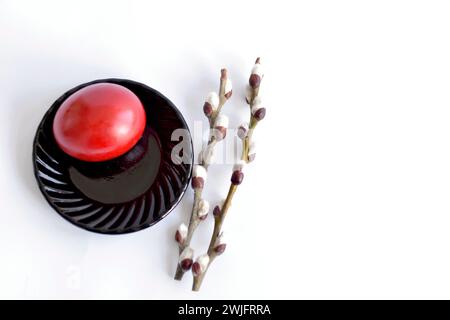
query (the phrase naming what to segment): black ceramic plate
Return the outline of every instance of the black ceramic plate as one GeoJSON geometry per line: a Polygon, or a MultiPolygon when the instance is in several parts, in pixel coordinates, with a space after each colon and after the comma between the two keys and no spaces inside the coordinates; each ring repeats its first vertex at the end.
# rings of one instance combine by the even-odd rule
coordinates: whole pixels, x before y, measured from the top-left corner
{"type": "Polygon", "coordinates": [[[152,88],[134,81],[118,79],[104,79],[83,84],[67,92],[52,105],[43,118],[37,130],[33,146],[33,158],[34,170],[40,189],[51,206],[66,219],[78,226],[91,231],[109,234],[117,234],[137,231],[153,225],[167,215],[181,199],[189,183],[193,161],[191,136],[182,115],[168,99],[152,88]],[[52,132],[52,124],[56,112],[64,100],[81,88],[98,82],[107,82],[122,85],[135,93],[144,105],[147,118],[147,125],[143,136],[130,151],[118,158],[109,161],[93,163],[77,160],[64,153],[57,145],[52,132]],[[172,133],[177,129],[184,129],[185,134],[182,152],[172,156],[172,149],[181,142],[172,140],[172,133]]]}

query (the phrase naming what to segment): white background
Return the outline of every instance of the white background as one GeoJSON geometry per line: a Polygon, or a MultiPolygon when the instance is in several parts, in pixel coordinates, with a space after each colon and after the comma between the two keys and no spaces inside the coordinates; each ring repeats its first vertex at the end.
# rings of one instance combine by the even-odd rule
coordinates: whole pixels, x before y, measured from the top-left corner
{"type": "MultiPolygon", "coordinates": [[[[450,298],[450,2],[446,1],[54,1],[0,1],[0,204],[0,298],[143,298],[147,299],[245,298],[450,298]],[[193,197],[190,189],[174,212],[156,226],[137,233],[120,236],[97,235],[72,226],[55,213],[40,194],[32,172],[32,139],[41,117],[56,98],[75,85],[98,78],[121,77],[141,81],[163,92],[180,108],[190,126],[202,117],[203,96],[218,87],[219,68],[228,67],[234,86],[234,97],[225,109],[233,128],[249,115],[242,98],[249,73],[256,56],[261,56],[265,66],[264,91],[267,116],[255,133],[259,142],[256,161],[249,167],[227,218],[228,251],[213,263],[200,293],[191,293],[189,275],[181,282],[172,281],[177,255],[173,234],[179,222],[186,221],[193,197]]],[[[230,166],[218,165],[211,168],[207,197],[213,204],[226,194],[230,166]]],[[[193,244],[205,251],[212,226],[211,218],[201,226],[193,244]]]]}

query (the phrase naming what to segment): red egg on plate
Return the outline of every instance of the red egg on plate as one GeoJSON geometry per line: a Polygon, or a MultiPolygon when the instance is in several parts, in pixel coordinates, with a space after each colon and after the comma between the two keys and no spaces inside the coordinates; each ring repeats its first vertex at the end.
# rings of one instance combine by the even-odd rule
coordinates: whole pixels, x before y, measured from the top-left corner
{"type": "Polygon", "coordinates": [[[85,87],[77,91],[64,101],[56,113],[53,123],[53,133],[58,146],[66,153],[73,157],[84,161],[95,162],[111,160],[122,155],[134,147],[143,134],[146,124],[146,113],[140,100],[132,91],[120,85],[111,83],[97,83],[85,87]]]}

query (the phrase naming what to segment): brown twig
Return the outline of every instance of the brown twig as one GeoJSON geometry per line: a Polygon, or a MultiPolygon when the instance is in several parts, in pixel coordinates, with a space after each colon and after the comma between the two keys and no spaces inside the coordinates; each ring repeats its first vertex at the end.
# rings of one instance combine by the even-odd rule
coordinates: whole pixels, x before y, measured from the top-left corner
{"type": "Polygon", "coordinates": [[[261,107],[261,102],[258,96],[261,82],[263,76],[260,70],[260,58],[257,58],[249,80],[250,88],[250,95],[247,99],[250,109],[250,119],[248,131],[240,137],[243,138],[243,145],[242,149],[241,162],[235,165],[231,179],[231,183],[228,192],[227,196],[221,208],[218,205],[214,210],[214,228],[206,255],[207,258],[200,261],[195,262],[192,267],[194,275],[192,290],[198,292],[208,269],[217,256],[224,252],[226,244],[220,241],[222,234],[222,226],[227,213],[231,205],[232,200],[237,189],[241,183],[244,176],[242,171],[244,163],[248,163],[254,159],[254,152],[250,153],[251,149],[252,137],[253,132],[256,126],[265,116],[265,108],[261,107]]]}
{"type": "Polygon", "coordinates": [[[225,138],[228,124],[228,119],[221,115],[222,108],[226,102],[232,95],[231,82],[228,78],[227,70],[222,68],[220,80],[219,95],[212,93],[208,96],[204,106],[204,112],[209,120],[210,132],[208,141],[204,151],[202,149],[200,163],[198,169],[204,172],[205,177],[193,177],[192,184],[194,191],[194,199],[189,224],[187,228],[187,233],[184,237],[178,229],[175,238],[179,246],[179,255],[180,257],[174,279],[181,280],[185,272],[189,270],[192,263],[183,263],[181,258],[183,252],[186,248],[190,248],[190,244],[194,233],[200,223],[206,216],[199,216],[199,207],[202,200],[202,194],[206,177],[207,171],[212,159],[214,149],[217,143],[225,138]]]}

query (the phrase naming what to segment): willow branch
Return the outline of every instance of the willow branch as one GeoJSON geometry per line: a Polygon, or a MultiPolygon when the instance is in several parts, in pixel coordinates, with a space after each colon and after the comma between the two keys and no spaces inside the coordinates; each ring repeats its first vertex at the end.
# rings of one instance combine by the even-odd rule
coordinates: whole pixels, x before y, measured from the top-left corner
{"type": "Polygon", "coordinates": [[[254,149],[254,144],[252,144],[252,136],[257,124],[265,117],[265,109],[261,105],[261,100],[258,95],[261,81],[263,76],[261,70],[259,57],[256,61],[249,80],[250,88],[250,94],[247,98],[247,102],[250,107],[250,118],[249,125],[241,125],[238,132],[239,137],[243,140],[241,159],[234,167],[231,179],[231,183],[226,197],[224,203],[220,206],[216,206],[214,210],[214,228],[208,248],[207,253],[196,260],[192,267],[194,275],[192,290],[199,291],[204,278],[210,266],[215,259],[225,251],[226,245],[223,238],[222,226],[229,209],[238,186],[242,183],[244,175],[242,171],[245,164],[254,160],[255,156],[254,149]]]}
{"type": "Polygon", "coordinates": [[[221,69],[219,92],[218,96],[215,92],[210,93],[207,98],[203,107],[204,112],[209,122],[210,129],[208,142],[200,154],[199,165],[195,166],[193,171],[192,186],[194,190],[194,200],[188,227],[182,224],[176,233],[175,238],[179,247],[179,256],[177,268],[174,279],[181,280],[185,272],[189,270],[192,266],[193,250],[189,247],[194,233],[201,221],[205,219],[209,210],[209,203],[202,199],[202,195],[207,176],[207,172],[209,165],[212,161],[214,149],[218,142],[224,139],[226,135],[228,124],[228,118],[220,113],[222,108],[232,94],[231,82],[228,78],[227,69],[221,69]]]}

